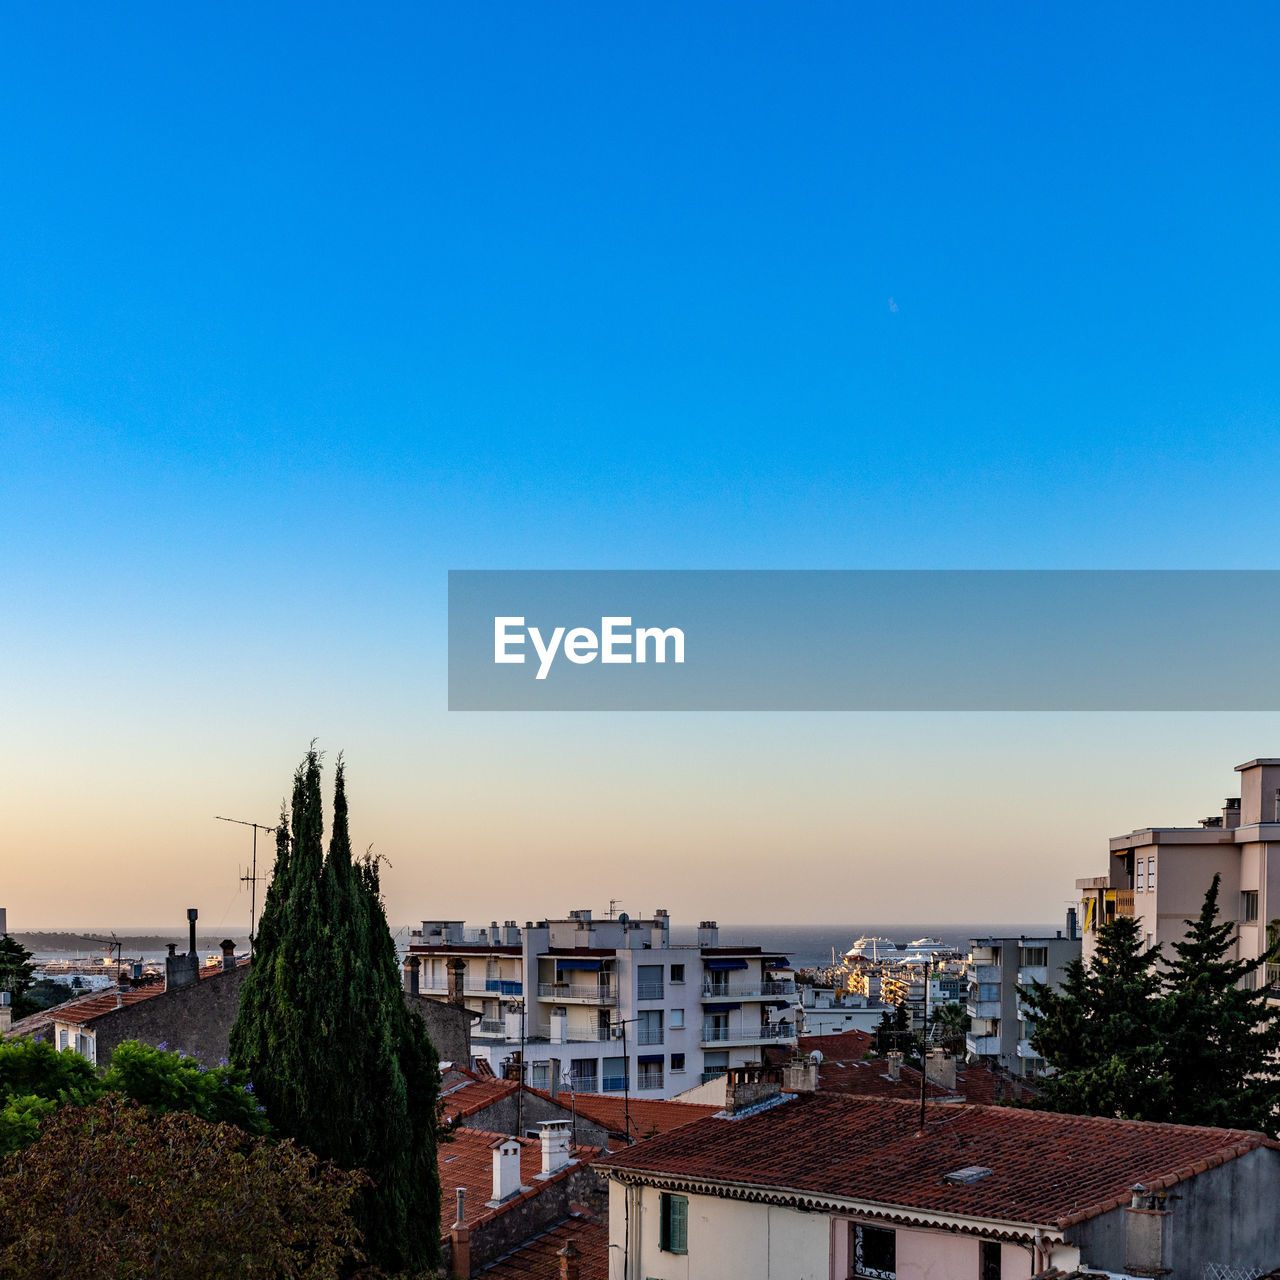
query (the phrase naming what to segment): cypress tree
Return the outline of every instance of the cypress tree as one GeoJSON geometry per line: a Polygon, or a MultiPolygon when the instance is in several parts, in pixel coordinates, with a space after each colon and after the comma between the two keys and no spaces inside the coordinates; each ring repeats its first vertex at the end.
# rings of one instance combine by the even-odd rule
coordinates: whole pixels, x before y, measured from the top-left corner
{"type": "Polygon", "coordinates": [[[428,1269],[438,1264],[440,1201],[435,1142],[438,1060],[422,1023],[403,1001],[395,946],[382,908],[377,859],[351,857],[344,765],[339,757],[335,780],[334,821],[327,858],[324,854],[320,758],[313,745],[294,778],[290,833],[283,820],[277,836],[277,861],[265,901],[252,965],[242,993],[240,1013],[230,1039],[233,1061],[248,1071],[275,1129],[347,1169],[363,1169],[372,1180],[360,1203],[358,1217],[370,1258],[387,1271],[428,1269]]]}
{"type": "Polygon", "coordinates": [[[1154,1120],[1167,1119],[1170,1086],[1159,1032],[1161,980],[1157,966],[1160,948],[1145,950],[1137,919],[1121,916],[1099,929],[1096,954],[1088,967],[1077,958],[1067,966],[1061,991],[1037,982],[1018,989],[1032,1026],[1031,1044],[1054,1070],[1039,1081],[1037,1106],[1052,1111],[1154,1120]]]}
{"type": "Polygon", "coordinates": [[[1268,1005],[1269,990],[1255,975],[1266,974],[1266,965],[1275,961],[1276,943],[1254,961],[1229,959],[1235,943],[1236,922],[1218,920],[1219,875],[1215,875],[1197,919],[1187,921],[1188,930],[1182,941],[1173,944],[1174,957],[1167,965],[1168,991],[1161,1014],[1170,1083],[1170,1121],[1263,1130],[1275,1135],[1280,1104],[1280,1081],[1275,1058],[1280,1051],[1280,1009],[1268,1005]]]}

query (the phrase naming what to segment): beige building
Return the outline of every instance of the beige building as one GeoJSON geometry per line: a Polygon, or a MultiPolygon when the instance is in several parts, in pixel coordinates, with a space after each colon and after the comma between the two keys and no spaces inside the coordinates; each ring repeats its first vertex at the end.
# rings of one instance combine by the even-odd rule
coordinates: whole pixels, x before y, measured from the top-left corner
{"type": "Polygon", "coordinates": [[[1191,827],[1148,827],[1111,839],[1107,874],[1075,881],[1082,898],[1082,918],[1085,960],[1093,954],[1098,927],[1119,915],[1137,918],[1148,946],[1174,943],[1184,935],[1186,920],[1198,914],[1214,874],[1220,874],[1219,906],[1223,918],[1234,919],[1239,927],[1237,959],[1255,958],[1266,949],[1269,931],[1280,916],[1280,758],[1258,758],[1236,767],[1241,776],[1241,797],[1228,797],[1221,811],[1191,827]]]}

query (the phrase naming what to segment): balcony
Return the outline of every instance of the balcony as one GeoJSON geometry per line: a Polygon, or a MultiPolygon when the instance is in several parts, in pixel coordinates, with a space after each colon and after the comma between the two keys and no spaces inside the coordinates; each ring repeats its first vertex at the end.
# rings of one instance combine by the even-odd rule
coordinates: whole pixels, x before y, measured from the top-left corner
{"type": "Polygon", "coordinates": [[[1000,1051],[1001,1038],[997,1035],[988,1036],[966,1036],[966,1048],[968,1053],[977,1056],[994,1056],[999,1055],[1000,1051]]]}
{"type": "Polygon", "coordinates": [[[789,1023],[729,1026],[709,1023],[704,1023],[701,1035],[701,1044],[746,1044],[795,1041],[797,1034],[795,1024],[789,1023]]]}
{"type": "Polygon", "coordinates": [[[664,1072],[659,1069],[655,1071],[643,1072],[638,1076],[636,1086],[637,1092],[646,1091],[662,1090],[664,1086],[664,1072]]]}
{"type": "Polygon", "coordinates": [[[568,1086],[571,1092],[580,1093],[596,1093],[598,1088],[598,1078],[594,1075],[588,1076],[570,1076],[568,1086]]]}
{"type": "Polygon", "coordinates": [[[664,1041],[664,1031],[662,1027],[649,1027],[641,1026],[637,1028],[636,1041],[637,1045],[662,1045],[664,1041]]]}
{"type": "Polygon", "coordinates": [[[628,1086],[628,1082],[626,1076],[606,1076],[602,1078],[601,1087],[601,1092],[622,1092],[626,1090],[628,1086]]]}
{"type": "MultiPolygon", "coordinates": [[[[496,979],[481,979],[468,976],[464,978],[463,989],[464,995],[490,995],[519,996],[523,994],[523,983],[519,981],[496,979]]],[[[451,989],[448,979],[433,978],[420,980],[419,989],[422,994],[449,994],[451,989]]]]}
{"type": "Polygon", "coordinates": [[[504,1022],[500,1020],[483,1019],[475,1028],[475,1034],[487,1036],[500,1036],[504,1035],[504,1022]]]}
{"type": "Polygon", "coordinates": [[[660,982],[639,982],[637,986],[637,1000],[662,1000],[664,995],[664,984],[660,982]]]}
{"type": "Polygon", "coordinates": [[[990,1000],[984,1001],[971,999],[966,1002],[965,1009],[970,1018],[995,1019],[1001,1017],[1001,1002],[997,1000],[990,1000]]]}
{"type": "Polygon", "coordinates": [[[796,992],[794,981],[767,981],[755,986],[738,989],[731,988],[726,985],[708,982],[703,983],[702,994],[704,999],[760,999],[781,996],[794,996],[796,992]]]}
{"type": "Polygon", "coordinates": [[[1120,916],[1133,917],[1137,914],[1135,908],[1135,897],[1134,890],[1122,889],[1116,891],[1116,914],[1120,916]]]}
{"type": "Polygon", "coordinates": [[[717,1070],[703,1071],[700,1078],[700,1083],[705,1084],[717,1079],[724,1077],[728,1071],[728,1067],[717,1070]]]}
{"type": "Polygon", "coordinates": [[[606,983],[597,984],[545,983],[539,982],[537,988],[538,999],[565,1003],[616,1004],[617,998],[616,992],[611,985],[606,983]]]}

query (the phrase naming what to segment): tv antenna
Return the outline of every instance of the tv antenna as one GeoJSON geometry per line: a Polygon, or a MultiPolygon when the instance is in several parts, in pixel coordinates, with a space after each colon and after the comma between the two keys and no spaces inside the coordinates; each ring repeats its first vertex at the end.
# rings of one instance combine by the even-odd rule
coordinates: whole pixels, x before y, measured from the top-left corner
{"type": "Polygon", "coordinates": [[[113,950],[116,956],[116,976],[117,986],[120,982],[122,973],[122,944],[113,930],[110,939],[90,938],[88,940],[108,948],[108,966],[110,962],[110,955],[113,950]]]}
{"type": "Polygon", "coordinates": [[[214,819],[253,827],[252,860],[250,873],[240,877],[241,883],[250,883],[251,901],[251,913],[249,933],[249,948],[252,955],[256,926],[256,885],[259,879],[256,869],[257,856],[256,847],[258,830],[274,833],[279,829],[278,825],[268,826],[264,824],[214,815],[214,819]]]}

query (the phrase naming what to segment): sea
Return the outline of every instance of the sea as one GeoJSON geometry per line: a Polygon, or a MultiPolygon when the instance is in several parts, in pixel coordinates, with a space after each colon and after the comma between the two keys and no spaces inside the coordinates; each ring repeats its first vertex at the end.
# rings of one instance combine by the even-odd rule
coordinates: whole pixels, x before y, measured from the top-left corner
{"type": "MultiPolygon", "coordinates": [[[[753,925],[720,925],[720,945],[757,945],[786,956],[796,970],[831,965],[833,948],[838,960],[861,937],[887,938],[902,944],[926,937],[935,938],[947,946],[967,953],[971,939],[983,937],[1054,936],[1063,924],[942,924],[925,922],[917,924],[753,925]]],[[[697,927],[672,925],[671,936],[673,944],[694,943],[697,939],[697,927]]]]}

